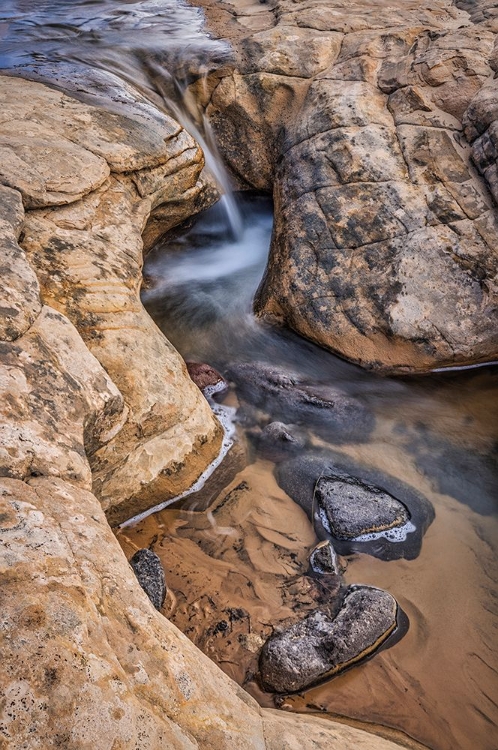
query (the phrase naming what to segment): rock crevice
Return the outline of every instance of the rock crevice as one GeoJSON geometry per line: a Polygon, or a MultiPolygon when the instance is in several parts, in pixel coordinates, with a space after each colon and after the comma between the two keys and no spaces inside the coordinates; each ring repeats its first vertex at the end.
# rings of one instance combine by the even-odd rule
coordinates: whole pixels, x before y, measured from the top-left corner
{"type": "Polygon", "coordinates": [[[41,84],[0,76],[0,141],[3,158],[0,173],[0,240],[2,256],[0,351],[1,414],[0,451],[0,570],[2,575],[1,688],[0,744],[7,749],[62,747],[71,750],[218,748],[276,750],[300,738],[300,747],[311,750],[323,741],[330,747],[393,750],[396,745],[349,727],[339,727],[317,719],[280,716],[262,709],[157,611],[140,587],[109,526],[190,486],[218,451],[221,432],[206,402],[187,374],[184,362],[147,316],[139,300],[143,229],[152,210],[161,211],[149,239],[197,210],[208,193],[200,149],[178,124],[147,107],[148,117],[139,116],[131,100],[127,117],[86,105],[41,84]]]}

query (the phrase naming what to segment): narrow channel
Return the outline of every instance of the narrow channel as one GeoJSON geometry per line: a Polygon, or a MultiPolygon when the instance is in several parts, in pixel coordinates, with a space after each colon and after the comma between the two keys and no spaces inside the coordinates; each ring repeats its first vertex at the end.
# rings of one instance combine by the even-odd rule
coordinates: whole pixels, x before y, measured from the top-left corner
{"type": "MultiPolygon", "coordinates": [[[[392,728],[439,750],[466,746],[470,730],[478,747],[490,747],[485,706],[492,716],[491,694],[495,676],[489,655],[492,650],[495,618],[493,592],[497,581],[496,546],[498,523],[496,499],[496,460],[498,371],[492,367],[413,378],[383,378],[363,371],[285,330],[270,328],[253,317],[251,303],[262,276],[271,239],[272,207],[269,197],[247,194],[238,197],[244,227],[238,239],[230,231],[222,208],[214,206],[185,227],[164,238],[145,259],[143,301],[152,317],[187,360],[208,363],[228,377],[240,363],[282,368],[307,382],[338,388],[374,414],[374,426],[369,434],[345,439],[332,427],[311,438],[314,445],[341,453],[357,466],[393,477],[415,489],[431,502],[436,513],[415,559],[385,559],[360,553],[346,555],[345,582],[373,585],[392,592],[410,619],[408,634],[392,648],[323,685],[296,696],[287,696],[283,707],[288,710],[318,711],[392,728]]],[[[253,678],[241,632],[235,647],[223,630],[213,634],[212,623],[223,622],[223,607],[249,613],[261,622],[281,619],[281,599],[265,588],[265,577],[280,567],[282,546],[308,553],[316,542],[307,520],[295,514],[291,502],[274,481],[278,463],[254,447],[254,425],[269,418],[243,400],[236,417],[239,440],[244,447],[244,465],[230,486],[248,482],[251,510],[246,506],[231,517],[232,528],[219,528],[210,514],[168,508],[119,534],[126,553],[151,545],[170,572],[175,601],[169,603],[168,616],[264,705],[274,706],[274,696],[262,692],[253,678]],[[229,535],[250,554],[242,573],[250,578],[246,586],[226,578],[220,558],[229,535]],[[192,542],[212,551],[212,570],[175,562],[193,552],[192,542]],[[199,609],[198,621],[192,620],[192,601],[203,591],[217,606],[199,609]],[[253,521],[258,512],[272,517],[273,535],[253,521]],[[268,537],[277,543],[269,553],[268,537]]],[[[296,414],[280,407],[279,419],[295,424],[296,414]]],[[[224,401],[239,408],[235,385],[224,401]]],[[[304,416],[297,429],[313,432],[304,416]]]]}
{"type": "MultiPolygon", "coordinates": [[[[498,545],[498,369],[491,367],[408,378],[385,378],[363,371],[287,330],[270,327],[253,316],[252,301],[263,276],[271,241],[273,210],[269,195],[244,194],[237,197],[242,222],[227,220],[226,206],[218,204],[164,237],[145,258],[142,300],[153,319],[186,360],[209,364],[225,376],[231,387],[219,400],[234,414],[237,436],[207,508],[168,507],[117,533],[128,558],[138,549],[150,546],[163,561],[170,593],[162,612],[264,705],[291,711],[317,712],[374,726],[379,733],[392,731],[434,750],[475,747],[484,750],[496,749],[496,597],[498,545]],[[297,447],[294,456],[331,454],[367,479],[406,491],[407,508],[412,494],[431,503],[436,517],[419,531],[416,548],[398,554],[397,541],[375,538],[367,548],[354,543],[343,550],[344,583],[379,587],[393,594],[410,621],[409,630],[398,643],[320,686],[283,697],[262,690],[257,679],[257,657],[265,639],[281,623],[311,609],[317,591],[306,573],[308,556],[317,543],[316,529],[290,494],[300,488],[271,445],[261,440],[262,430],[273,421],[286,424],[297,447]],[[350,431],[341,423],[310,423],[309,414],[282,400],[276,387],[267,399],[257,400],[254,384],[264,383],[269,368],[302,385],[311,406],[332,390],[364,416],[350,431]]],[[[74,95],[119,108],[98,75],[107,72],[137,86],[144,96],[178,114],[179,95],[196,74],[228,56],[227,46],[206,34],[201,14],[182,1],[142,2],[40,0],[35,11],[27,0],[4,0],[0,13],[3,48],[0,65],[4,72],[60,85],[74,95]],[[65,75],[53,82],[54,62],[67,64],[65,75]]],[[[184,109],[185,123],[197,113],[184,109]]],[[[416,533],[407,528],[405,540],[416,533]]]]}

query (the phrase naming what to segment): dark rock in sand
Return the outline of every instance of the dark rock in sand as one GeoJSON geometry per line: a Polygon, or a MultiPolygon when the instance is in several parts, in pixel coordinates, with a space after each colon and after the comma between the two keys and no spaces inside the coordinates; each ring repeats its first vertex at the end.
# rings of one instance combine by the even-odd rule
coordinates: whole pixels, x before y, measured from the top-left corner
{"type": "Polygon", "coordinates": [[[343,584],[342,573],[344,569],[341,565],[337,554],[330,540],[325,540],[316,545],[309,556],[309,566],[308,575],[313,577],[322,592],[320,602],[329,603],[339,595],[343,584]]]}
{"type": "Polygon", "coordinates": [[[376,486],[362,482],[357,478],[340,473],[319,478],[315,486],[315,498],[322,522],[331,535],[340,540],[352,539],[369,533],[383,531],[405,525],[410,519],[406,508],[397,500],[376,486]]]}
{"type": "Polygon", "coordinates": [[[373,653],[396,629],[398,608],[396,600],[387,591],[365,586],[349,587],[337,615],[324,607],[314,612],[281,633],[272,636],[264,645],[260,657],[259,663],[262,686],[265,690],[280,693],[290,693],[305,689],[334,676],[373,653]]]}
{"type": "Polygon", "coordinates": [[[221,374],[211,366],[205,363],[191,362],[186,362],[187,369],[190,377],[202,392],[207,388],[216,386],[216,392],[220,393],[225,392],[228,388],[228,384],[221,374]]]}
{"type": "Polygon", "coordinates": [[[342,572],[337,554],[330,540],[324,540],[317,545],[310,554],[309,561],[311,573],[317,576],[340,577],[342,572]]]}
{"type": "Polygon", "coordinates": [[[156,553],[149,549],[145,548],[137,551],[129,561],[138,581],[156,609],[160,610],[163,604],[166,594],[167,589],[165,581],[164,570],[160,559],[156,553]]]}
{"type": "Polygon", "coordinates": [[[374,469],[362,466],[345,456],[332,451],[315,451],[280,463],[276,469],[277,482],[305,511],[314,524],[317,535],[324,539],[330,538],[339,554],[346,555],[356,552],[364,552],[379,558],[389,560],[402,558],[413,559],[420,553],[423,535],[434,518],[434,507],[423,495],[397,479],[374,469]]]}
{"type": "Polygon", "coordinates": [[[304,449],[306,445],[306,438],[294,428],[283,423],[274,421],[268,424],[254,438],[258,451],[267,459],[277,462],[289,458],[304,449]]]}
{"type": "Polygon", "coordinates": [[[362,402],[338,389],[327,385],[311,383],[302,379],[296,374],[281,368],[260,362],[238,364],[229,369],[228,377],[236,383],[238,396],[269,413],[273,418],[282,419],[309,426],[321,435],[336,442],[355,441],[366,440],[374,427],[374,416],[362,402]]]}

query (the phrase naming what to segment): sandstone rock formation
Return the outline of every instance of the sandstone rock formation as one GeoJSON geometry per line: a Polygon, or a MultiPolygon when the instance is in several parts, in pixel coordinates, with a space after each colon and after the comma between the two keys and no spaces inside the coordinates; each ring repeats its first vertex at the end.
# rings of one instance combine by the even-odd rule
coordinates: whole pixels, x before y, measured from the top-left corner
{"type": "Polygon", "coordinates": [[[291,745],[282,745],[275,724],[282,726],[283,733],[301,732],[301,722],[305,726],[303,748],[317,748],[322,741],[341,750],[363,747],[378,750],[394,750],[398,746],[362,732],[311,718],[277,717],[272,712],[264,711],[155,609],[138,584],[109,527],[99,502],[91,493],[59,478],[39,477],[25,482],[7,478],[0,481],[2,547],[0,557],[2,576],[2,647],[1,682],[4,699],[1,726],[2,746],[8,749],[62,747],[68,750],[130,748],[144,750],[205,748],[277,750],[291,745]]]}
{"type": "MultiPolygon", "coordinates": [[[[48,87],[16,78],[0,77],[0,139],[4,153],[1,178],[4,184],[4,227],[12,226],[8,241],[16,262],[9,265],[8,299],[2,304],[20,312],[5,319],[17,323],[7,339],[17,338],[33,322],[35,327],[24,333],[32,348],[40,336],[46,351],[48,337],[52,336],[53,388],[58,397],[44,407],[52,415],[51,432],[44,426],[49,466],[40,467],[42,451],[29,445],[26,412],[21,416],[19,399],[8,405],[11,430],[5,449],[24,466],[5,465],[2,474],[22,479],[35,473],[74,478],[96,491],[113,524],[189,487],[219,450],[220,430],[205,400],[188,377],[184,363],[146,314],[139,299],[142,257],[141,233],[154,206],[183,202],[184,217],[189,214],[191,195],[199,191],[198,179],[203,165],[201,150],[179,125],[157,111],[154,119],[137,111],[125,116],[86,105],[48,87]],[[69,457],[57,436],[65,421],[76,415],[74,444],[83,441],[92,469],[91,479],[86,461],[74,448],[70,466],[65,465],[69,457]],[[87,412],[71,407],[76,391],[85,392],[90,369],[97,401],[87,412]],[[29,210],[22,225],[24,254],[14,243],[21,224],[22,205],[29,210]],[[102,400],[107,401],[107,413],[96,415],[102,400]],[[41,301],[50,307],[37,319],[41,301]],[[33,467],[25,462],[36,451],[33,467]]],[[[33,410],[29,419],[37,421],[40,379],[34,364],[30,388],[33,410]]],[[[12,345],[15,358],[29,345],[21,339],[12,345]]],[[[35,362],[43,358],[42,349],[32,355],[35,362]]],[[[68,441],[72,432],[61,430],[68,441]]]]}
{"type": "Polygon", "coordinates": [[[232,3],[228,0],[197,0],[206,10],[211,26],[219,36],[231,38],[237,53],[237,69],[213,78],[211,96],[204,102],[225,158],[240,181],[258,189],[273,189],[276,221],[270,261],[255,304],[260,316],[286,324],[313,341],[363,366],[389,372],[411,372],[498,358],[498,325],[496,284],[498,220],[491,193],[496,197],[496,158],[492,75],[496,64],[495,39],[498,23],[486,0],[470,3],[439,0],[434,3],[383,3],[312,0],[232,3]]]}
{"type": "Polygon", "coordinates": [[[118,114],[86,105],[43,85],[0,76],[0,238],[2,257],[0,300],[1,411],[0,454],[0,551],[2,630],[0,745],[8,750],[56,747],[83,749],[236,748],[279,750],[296,742],[304,749],[318,746],[394,750],[395,745],[362,732],[315,719],[280,716],[264,711],[155,609],[139,585],[108,524],[129,516],[154,501],[187,488],[219,449],[219,429],[206,402],[188,376],[182,360],[151,322],[139,302],[142,243],[141,232],[154,205],[160,206],[166,224],[189,214],[202,186],[202,155],[193,140],[175,123],[158,112],[118,114]],[[171,214],[163,207],[172,201],[171,214]]]}

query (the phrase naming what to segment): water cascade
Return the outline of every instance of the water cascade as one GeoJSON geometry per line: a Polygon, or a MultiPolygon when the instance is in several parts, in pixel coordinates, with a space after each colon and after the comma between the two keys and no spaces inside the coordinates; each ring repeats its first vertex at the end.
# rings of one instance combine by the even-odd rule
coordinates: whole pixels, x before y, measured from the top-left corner
{"type": "MultiPolygon", "coordinates": [[[[182,0],[38,0],[3,0],[0,10],[0,68],[5,73],[59,85],[74,96],[117,109],[126,104],[126,90],[132,90],[146,108],[150,101],[181,123],[203,148],[207,169],[222,195],[220,202],[160,240],[145,259],[142,301],[153,319],[186,360],[210,363],[230,382],[230,392],[223,402],[214,392],[206,394],[225,427],[225,444],[214,469],[236,443],[245,456],[207,513],[168,508],[166,502],[124,524],[117,536],[129,558],[138,547],[150,546],[163,559],[168,586],[179,593],[163,612],[264,705],[298,711],[323,712],[396,729],[412,737],[430,736],[432,750],[453,750],[458,744],[450,728],[468,720],[473,728],[469,746],[490,747],[487,711],[493,711],[488,686],[497,673],[488,663],[496,620],[493,604],[497,577],[496,431],[497,371],[491,366],[402,379],[378,377],[337,357],[291,332],[261,323],[253,315],[252,302],[266,266],[271,239],[273,207],[268,195],[235,195],[202,106],[192,93],[205,87],[210,72],[231,62],[231,48],[207,34],[201,12],[182,0]],[[328,604],[348,588],[351,601],[357,584],[389,591],[411,624],[404,638],[367,663],[308,690],[276,696],[255,679],[257,654],[274,627],[308,611],[313,596],[328,604]],[[348,536],[347,515],[340,503],[345,491],[360,504],[382,506],[389,519],[348,536]],[[328,543],[338,548],[325,578],[319,579],[307,562],[309,554],[324,555],[328,543]],[[319,512],[314,508],[317,479],[324,485],[319,512]],[[201,618],[199,600],[209,599],[201,618]],[[201,558],[207,567],[195,568],[201,558]]],[[[190,491],[202,488],[204,474],[190,491]]]]}

